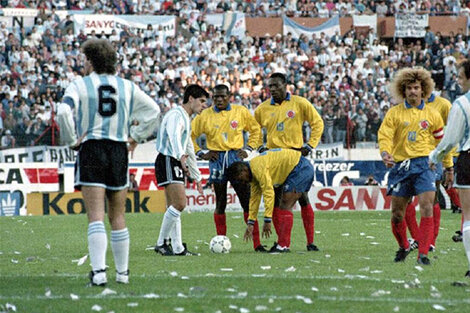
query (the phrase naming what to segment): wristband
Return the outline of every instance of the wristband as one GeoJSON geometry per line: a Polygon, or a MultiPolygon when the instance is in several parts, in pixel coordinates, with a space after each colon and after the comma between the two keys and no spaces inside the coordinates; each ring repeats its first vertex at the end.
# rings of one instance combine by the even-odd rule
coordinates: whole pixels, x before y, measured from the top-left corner
{"type": "Polygon", "coordinates": [[[248,219],[247,223],[248,225],[252,225],[252,227],[255,223],[255,220],[248,219]]]}
{"type": "Polygon", "coordinates": [[[389,153],[385,151],[384,150],[381,154],[381,156],[383,159],[385,155],[389,153]]]}
{"type": "Polygon", "coordinates": [[[204,152],[201,150],[197,152],[196,155],[197,157],[202,158],[202,155],[204,155],[204,152]]]}
{"type": "Polygon", "coordinates": [[[448,172],[453,172],[454,170],[454,168],[452,167],[448,167],[450,168],[446,168],[445,171],[448,172]]]}
{"type": "Polygon", "coordinates": [[[264,222],[267,223],[271,223],[272,222],[272,218],[266,217],[264,217],[264,222]]]}
{"type": "Polygon", "coordinates": [[[313,148],[311,145],[308,144],[306,144],[302,147],[305,148],[310,152],[314,149],[313,148]]]}

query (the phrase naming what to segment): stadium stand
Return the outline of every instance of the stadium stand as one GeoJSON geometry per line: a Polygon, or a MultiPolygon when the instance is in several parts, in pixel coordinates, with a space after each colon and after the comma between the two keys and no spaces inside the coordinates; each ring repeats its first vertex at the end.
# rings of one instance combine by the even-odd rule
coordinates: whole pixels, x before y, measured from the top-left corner
{"type": "Polygon", "coordinates": [[[375,142],[381,121],[393,102],[386,86],[397,70],[405,66],[421,66],[431,71],[439,92],[452,101],[460,92],[456,79],[456,64],[468,56],[468,38],[462,29],[457,29],[448,36],[427,29],[425,37],[416,41],[385,39],[371,33],[359,33],[353,28],[342,35],[293,38],[289,36],[276,35],[252,36],[248,33],[242,39],[226,38],[224,32],[208,22],[204,14],[229,12],[244,12],[247,17],[309,17],[328,18],[336,15],[375,14],[379,16],[392,16],[401,12],[427,13],[431,16],[448,15],[469,15],[470,1],[363,1],[251,0],[191,1],[123,0],[119,1],[83,0],[26,1],[2,0],[0,8],[27,8],[40,10],[32,27],[8,27],[3,21],[0,25],[0,138],[8,129],[16,140],[16,147],[43,144],[58,144],[51,134],[56,132],[53,121],[54,111],[63,91],[73,79],[83,73],[84,58],[79,49],[82,42],[88,37],[103,34],[75,32],[72,17],[60,18],[56,10],[82,11],[99,14],[174,15],[178,17],[176,37],[161,38],[151,24],[145,31],[134,32],[126,27],[109,35],[119,52],[119,75],[137,83],[158,102],[163,113],[180,101],[185,85],[197,82],[209,89],[220,83],[228,84],[233,95],[232,102],[244,105],[252,111],[269,96],[264,83],[271,72],[284,71],[290,80],[289,89],[294,93],[308,98],[323,117],[329,130],[323,137],[323,142],[344,142],[347,147],[361,146],[363,142],[375,142]]]}

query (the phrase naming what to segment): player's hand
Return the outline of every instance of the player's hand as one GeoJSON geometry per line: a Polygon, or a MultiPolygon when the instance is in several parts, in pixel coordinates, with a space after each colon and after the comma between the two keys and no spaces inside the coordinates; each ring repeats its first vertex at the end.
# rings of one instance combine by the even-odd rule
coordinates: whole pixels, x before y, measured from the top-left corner
{"type": "Polygon", "coordinates": [[[241,149],[237,151],[237,154],[238,158],[242,159],[242,160],[248,157],[248,153],[245,150],[241,149]]]}
{"type": "Polygon", "coordinates": [[[215,161],[218,160],[219,154],[217,152],[213,151],[210,151],[206,153],[201,156],[202,159],[205,160],[215,161]]]}
{"type": "Polygon", "coordinates": [[[79,137],[76,143],[70,146],[71,149],[75,151],[78,151],[80,148],[82,140],[85,138],[87,133],[86,132],[79,137]]]}
{"type": "Polygon", "coordinates": [[[188,157],[188,155],[183,155],[180,160],[181,165],[184,172],[188,177],[189,175],[189,170],[186,164],[186,163],[188,157]]]}
{"type": "Polygon", "coordinates": [[[381,153],[382,159],[386,167],[389,168],[393,167],[395,164],[395,162],[392,155],[391,155],[387,152],[385,151],[381,153]]]}
{"type": "Polygon", "coordinates": [[[271,226],[272,223],[270,222],[264,222],[263,226],[262,235],[263,238],[268,238],[270,237],[272,233],[271,226]]]}
{"type": "Polygon", "coordinates": [[[444,184],[445,188],[452,188],[454,180],[454,172],[453,168],[451,169],[446,169],[445,172],[445,179],[444,184]]]}
{"type": "Polygon", "coordinates": [[[200,181],[196,183],[196,186],[199,193],[200,194],[202,195],[203,193],[203,189],[202,182],[200,181]]]}
{"type": "Polygon", "coordinates": [[[302,147],[300,150],[301,154],[303,155],[301,156],[306,156],[310,154],[311,150],[305,147],[302,147]]]}
{"type": "Polygon", "coordinates": [[[133,152],[135,149],[138,143],[132,138],[130,137],[128,137],[128,145],[127,147],[129,152],[133,152]]]}
{"type": "Polygon", "coordinates": [[[254,225],[247,225],[247,226],[244,236],[244,241],[248,241],[252,239],[253,235],[254,225]]]}
{"type": "Polygon", "coordinates": [[[430,161],[429,164],[430,169],[434,171],[436,171],[436,164],[435,164],[430,161]]]}

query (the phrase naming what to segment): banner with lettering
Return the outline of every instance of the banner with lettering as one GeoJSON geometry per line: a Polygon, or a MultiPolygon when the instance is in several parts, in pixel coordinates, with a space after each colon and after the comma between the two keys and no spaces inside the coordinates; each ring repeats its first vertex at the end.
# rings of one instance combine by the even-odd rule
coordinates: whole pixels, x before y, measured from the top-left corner
{"type": "Polygon", "coordinates": [[[76,152],[66,146],[34,146],[32,147],[28,147],[0,150],[0,163],[20,163],[43,162],[56,163],[60,173],[62,173],[63,169],[64,162],[75,162],[76,156],[76,152]]]}
{"type": "Polygon", "coordinates": [[[82,30],[83,30],[85,34],[91,34],[93,30],[97,34],[103,33],[107,35],[111,34],[114,29],[119,34],[126,27],[130,32],[135,34],[139,31],[145,31],[150,23],[158,36],[162,39],[168,36],[175,36],[175,24],[176,20],[175,16],[157,15],[116,15],[94,14],[89,14],[87,15],[73,15],[74,26],[76,35],[82,30]]]}
{"type": "Polygon", "coordinates": [[[413,14],[395,14],[395,37],[402,38],[406,37],[417,38],[421,38],[425,36],[426,32],[425,28],[429,25],[429,14],[413,14]]]}

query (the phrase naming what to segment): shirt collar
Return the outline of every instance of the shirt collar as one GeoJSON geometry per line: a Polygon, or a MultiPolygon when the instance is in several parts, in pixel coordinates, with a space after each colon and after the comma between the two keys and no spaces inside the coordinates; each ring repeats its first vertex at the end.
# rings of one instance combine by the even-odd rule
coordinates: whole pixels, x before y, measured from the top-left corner
{"type": "MultiPolygon", "coordinates": [[[[423,110],[425,105],[424,101],[422,99],[420,105],[416,106],[416,108],[420,109],[418,110],[423,110]]],[[[405,99],[405,107],[408,109],[415,107],[411,105],[410,105],[405,99]]]]}
{"type": "Polygon", "coordinates": [[[428,102],[433,102],[435,100],[436,96],[432,93],[427,102],[430,103],[428,102]]]}
{"type": "MultiPolygon", "coordinates": [[[[291,99],[291,95],[288,91],[286,95],[285,101],[289,101],[291,99]]],[[[273,97],[271,97],[271,105],[275,105],[276,103],[273,97]]]]}
{"type": "Polygon", "coordinates": [[[230,111],[231,109],[231,104],[229,103],[227,107],[223,110],[218,109],[215,104],[214,106],[213,104],[213,108],[216,113],[219,113],[221,111],[230,111]]]}

